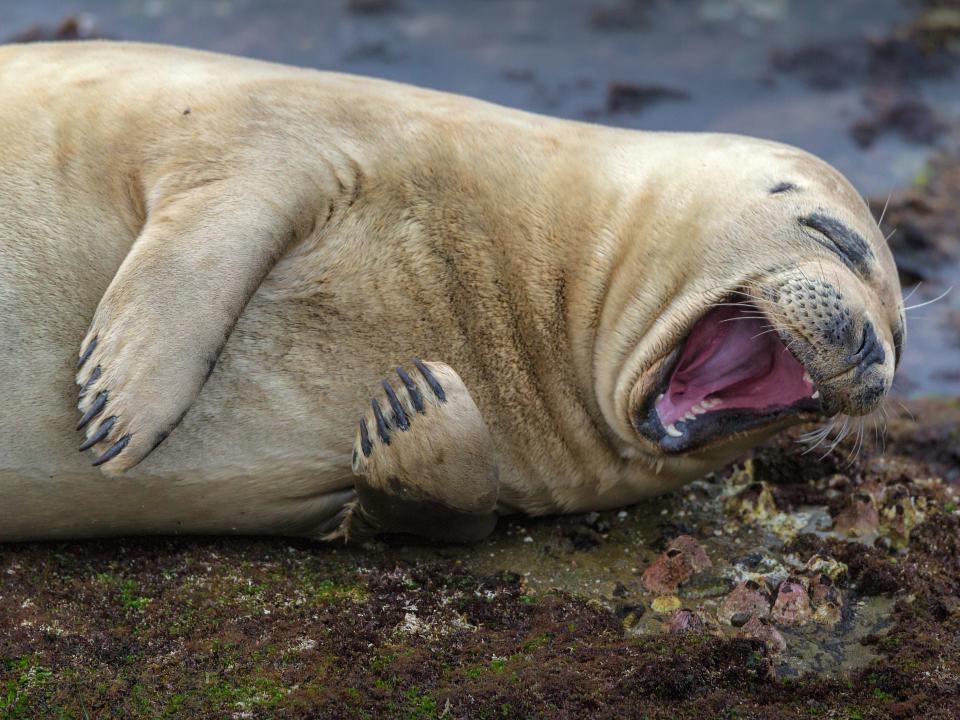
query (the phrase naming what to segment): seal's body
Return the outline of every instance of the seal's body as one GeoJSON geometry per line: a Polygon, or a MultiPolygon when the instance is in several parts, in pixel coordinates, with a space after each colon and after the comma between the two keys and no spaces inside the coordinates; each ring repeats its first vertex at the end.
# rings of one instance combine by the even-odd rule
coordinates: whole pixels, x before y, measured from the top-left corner
{"type": "Polygon", "coordinates": [[[807,406],[720,429],[654,421],[684,406],[678,385],[651,390],[678,361],[676,373],[688,372],[682,342],[710,308],[738,293],[774,324],[828,413],[871,411],[887,391],[902,338],[901,304],[892,261],[860,197],[829,167],[790,147],[735,136],[641,133],[549,119],[468,99],[396,84],[171,48],[115,43],[7,46],[0,53],[0,384],[8,430],[0,436],[0,539],[17,539],[137,533],[282,533],[320,536],[335,530],[358,500],[350,465],[363,476],[379,452],[410,453],[383,476],[394,490],[417,482],[417,463],[444,468],[446,448],[471,449],[463,464],[483,471],[483,509],[429,492],[446,510],[550,512],[608,508],[672,489],[728,461],[757,440],[815,411],[807,406]],[[803,319],[790,285],[817,269],[818,294],[835,323],[803,319]],[[410,419],[386,395],[375,410],[369,397],[390,376],[410,419]],[[862,268],[835,252],[852,234],[862,268]],[[431,412],[450,416],[417,436],[431,412]],[[78,435],[75,372],[83,435],[78,435]],[[413,367],[414,356],[442,360],[413,367]]]}

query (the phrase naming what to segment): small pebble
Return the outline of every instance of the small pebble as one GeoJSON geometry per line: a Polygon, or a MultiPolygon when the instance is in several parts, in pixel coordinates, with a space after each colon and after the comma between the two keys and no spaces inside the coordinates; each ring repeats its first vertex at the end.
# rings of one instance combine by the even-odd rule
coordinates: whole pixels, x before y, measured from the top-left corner
{"type": "Polygon", "coordinates": [[[768,620],[751,617],[749,621],[740,628],[737,633],[737,637],[755,638],[764,642],[770,652],[775,655],[784,652],[787,647],[786,641],[776,628],[767,621],[768,620]]]}
{"type": "Polygon", "coordinates": [[[674,595],[663,595],[655,598],[651,603],[651,609],[655,612],[662,614],[671,612],[680,608],[681,604],[680,598],[674,595]]]}
{"type": "Polygon", "coordinates": [[[707,626],[701,615],[689,609],[678,609],[671,614],[665,621],[666,630],[671,633],[698,632],[706,632],[707,626]]]}
{"type": "Polygon", "coordinates": [[[809,596],[806,589],[802,583],[796,580],[788,579],[781,583],[778,588],[771,612],[771,618],[777,623],[783,625],[802,625],[811,619],[812,613],[809,596]]]}

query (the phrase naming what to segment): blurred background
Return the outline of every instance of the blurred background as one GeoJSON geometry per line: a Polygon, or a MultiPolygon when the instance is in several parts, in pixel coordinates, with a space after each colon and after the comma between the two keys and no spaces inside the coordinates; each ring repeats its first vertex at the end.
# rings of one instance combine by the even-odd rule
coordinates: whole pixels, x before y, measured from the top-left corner
{"type": "Polygon", "coordinates": [[[641,129],[743,133],[792,143],[823,157],[848,176],[883,219],[911,304],[928,302],[956,285],[941,301],[908,312],[909,343],[895,389],[903,396],[960,394],[960,163],[957,152],[960,122],[960,0],[560,0],[216,0],[208,2],[193,0],[35,0],[29,3],[0,2],[0,30],[8,41],[102,38],[169,43],[330,70],[371,75],[473,96],[515,107],[578,120],[641,129]]]}

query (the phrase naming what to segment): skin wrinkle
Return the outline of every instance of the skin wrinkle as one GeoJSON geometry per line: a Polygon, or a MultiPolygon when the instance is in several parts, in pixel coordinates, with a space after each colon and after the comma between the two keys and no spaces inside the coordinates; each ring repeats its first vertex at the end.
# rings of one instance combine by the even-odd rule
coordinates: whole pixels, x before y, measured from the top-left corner
{"type": "MultiPolygon", "coordinates": [[[[896,272],[863,201],[822,161],[776,143],[728,135],[636,132],[541,117],[477,101],[380,81],[150,45],[88,44],[0,48],[3,127],[19,140],[0,147],[0,335],[11,339],[40,324],[17,356],[0,357],[0,375],[11,412],[42,432],[0,438],[0,537],[60,537],[131,532],[287,532],[320,535],[350,512],[352,435],[384,378],[419,356],[463,377],[450,391],[475,403],[478,415],[447,407],[424,434],[412,419],[407,453],[380,459],[407,463],[402,483],[477,480],[478,469],[456,479],[434,472],[455,447],[470,449],[473,466],[496,478],[498,509],[537,513],[612,508],[672,489],[721,465],[774,430],[734,432],[716,447],[670,458],[629,424],[646,393],[647,372],[684,341],[694,321],[749,278],[775,285],[774,262],[835,284],[888,348],[899,309],[896,272]],[[177,417],[183,419],[160,448],[119,478],[105,478],[80,453],[69,367],[94,333],[103,341],[89,361],[104,368],[86,403],[102,388],[112,392],[106,408],[136,439],[104,469],[118,472],[177,417]],[[796,219],[825,209],[872,244],[879,261],[875,277],[862,282],[801,232],[796,219]],[[51,140],[58,126],[74,138],[67,181],[48,185],[51,140]],[[58,68],[103,78],[81,96],[58,68]],[[783,177],[804,190],[768,195],[783,177]]],[[[867,406],[854,386],[831,389],[852,410],[867,406]]],[[[891,372],[892,354],[870,379],[891,372]]]]}

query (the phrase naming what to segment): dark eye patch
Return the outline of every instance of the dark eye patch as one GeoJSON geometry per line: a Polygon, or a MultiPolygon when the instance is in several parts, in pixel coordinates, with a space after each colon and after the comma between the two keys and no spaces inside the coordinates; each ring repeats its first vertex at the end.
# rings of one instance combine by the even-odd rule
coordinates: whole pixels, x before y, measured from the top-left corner
{"type": "Polygon", "coordinates": [[[866,241],[857,233],[835,218],[819,213],[815,213],[808,216],[799,218],[800,225],[815,231],[814,237],[817,242],[840,257],[847,266],[863,275],[868,275],[870,271],[870,262],[875,260],[873,254],[866,241]]]}

